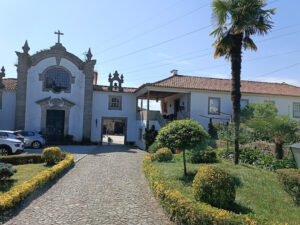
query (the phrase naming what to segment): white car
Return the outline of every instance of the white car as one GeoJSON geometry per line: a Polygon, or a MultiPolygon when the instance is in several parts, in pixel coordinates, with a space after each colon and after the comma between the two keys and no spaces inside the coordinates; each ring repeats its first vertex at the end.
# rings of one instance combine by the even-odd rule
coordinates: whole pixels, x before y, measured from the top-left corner
{"type": "Polygon", "coordinates": [[[27,131],[21,130],[19,130],[12,133],[17,136],[16,137],[16,138],[22,140],[23,138],[24,146],[27,147],[31,147],[35,149],[38,149],[42,147],[46,142],[44,138],[37,132],[27,131]]]}
{"type": "Polygon", "coordinates": [[[24,143],[21,141],[17,139],[8,138],[5,136],[1,136],[1,131],[0,133],[0,155],[4,156],[12,154],[19,154],[23,152],[24,150],[24,143]]]}

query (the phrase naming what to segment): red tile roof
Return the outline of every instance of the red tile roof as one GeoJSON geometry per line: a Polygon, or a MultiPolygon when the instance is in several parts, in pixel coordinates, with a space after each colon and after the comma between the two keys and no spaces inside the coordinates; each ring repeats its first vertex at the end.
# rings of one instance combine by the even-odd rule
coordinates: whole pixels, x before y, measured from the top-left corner
{"type": "MultiPolygon", "coordinates": [[[[93,90],[96,91],[104,91],[109,92],[110,90],[109,91],[109,86],[98,85],[94,85],[93,90]]],[[[134,93],[137,88],[125,87],[123,87],[123,92],[128,93],[134,93]]],[[[118,89],[114,90],[113,88],[113,92],[119,92],[118,89]]]]}
{"type": "MultiPolygon", "coordinates": [[[[165,79],[152,83],[145,84],[138,89],[140,89],[145,86],[150,86],[170,88],[178,88],[200,90],[214,91],[227,92],[231,91],[231,79],[224,79],[201,77],[181,75],[175,75],[165,79]]],[[[252,81],[241,81],[241,93],[262,94],[278,95],[291,96],[295,96],[300,97],[300,87],[298,87],[284,83],[272,83],[252,81]]]]}
{"type": "Polygon", "coordinates": [[[16,90],[17,86],[17,79],[15,78],[5,78],[7,79],[3,79],[2,82],[4,86],[4,90],[16,90]]]}

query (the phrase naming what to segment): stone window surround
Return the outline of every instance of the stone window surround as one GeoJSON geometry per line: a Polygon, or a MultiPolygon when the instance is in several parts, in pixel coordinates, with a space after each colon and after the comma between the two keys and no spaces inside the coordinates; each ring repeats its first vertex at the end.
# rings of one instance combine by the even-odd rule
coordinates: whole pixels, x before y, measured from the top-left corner
{"type": "Polygon", "coordinates": [[[69,130],[69,123],[70,113],[71,107],[75,105],[75,103],[73,103],[64,98],[58,99],[59,98],[55,98],[47,97],[47,98],[39,100],[39,101],[35,102],[40,105],[41,109],[41,132],[46,133],[46,126],[47,110],[61,110],[65,111],[64,128],[64,135],[67,135],[69,130]]]}
{"type": "Polygon", "coordinates": [[[108,108],[108,110],[122,110],[122,96],[109,95],[108,108]],[[120,106],[118,107],[113,107],[111,106],[112,98],[118,98],[120,102],[120,106]]]}
{"type": "Polygon", "coordinates": [[[62,66],[55,65],[48,67],[40,74],[39,75],[39,80],[43,82],[42,92],[47,92],[51,91],[55,94],[58,94],[62,92],[69,93],[71,93],[71,87],[75,82],[75,78],[70,71],[66,68],[62,66]],[[52,88],[46,88],[46,73],[52,69],[62,69],[67,72],[68,76],[69,74],[70,84],[68,89],[66,89],[62,90],[58,92],[53,91],[52,88]]]}
{"type": "Polygon", "coordinates": [[[295,105],[300,105],[300,102],[293,102],[293,118],[300,118],[300,116],[296,116],[295,113],[295,105]]]}
{"type": "Polygon", "coordinates": [[[215,115],[220,115],[221,103],[221,98],[219,97],[209,97],[208,100],[208,114],[215,115]],[[218,108],[218,112],[216,113],[210,112],[210,100],[218,100],[219,103],[218,108]]]}

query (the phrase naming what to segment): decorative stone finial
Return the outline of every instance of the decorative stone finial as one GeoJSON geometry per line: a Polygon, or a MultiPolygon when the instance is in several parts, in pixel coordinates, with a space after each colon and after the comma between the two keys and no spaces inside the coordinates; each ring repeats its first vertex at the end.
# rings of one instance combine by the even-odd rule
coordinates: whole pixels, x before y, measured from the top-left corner
{"type": "Polygon", "coordinates": [[[4,86],[2,83],[2,78],[5,77],[5,70],[4,65],[1,69],[0,78],[0,88],[3,88],[4,86]]]}
{"type": "Polygon", "coordinates": [[[93,55],[92,54],[90,48],[89,49],[87,55],[86,53],[87,61],[91,61],[93,55]]]}
{"type": "Polygon", "coordinates": [[[108,82],[109,80],[110,84],[109,90],[112,91],[113,89],[117,89],[118,87],[120,93],[121,92],[123,91],[122,84],[124,82],[124,78],[123,73],[120,78],[119,75],[119,74],[116,70],[114,74],[113,75],[113,79],[111,74],[110,72],[109,77],[108,82]],[[114,81],[117,81],[117,82],[113,84],[114,81]],[[118,85],[117,83],[118,82],[118,85]]]}
{"type": "Polygon", "coordinates": [[[29,45],[28,44],[27,40],[26,39],[24,46],[22,48],[24,53],[27,54],[28,54],[28,53],[30,49],[29,45]]]}

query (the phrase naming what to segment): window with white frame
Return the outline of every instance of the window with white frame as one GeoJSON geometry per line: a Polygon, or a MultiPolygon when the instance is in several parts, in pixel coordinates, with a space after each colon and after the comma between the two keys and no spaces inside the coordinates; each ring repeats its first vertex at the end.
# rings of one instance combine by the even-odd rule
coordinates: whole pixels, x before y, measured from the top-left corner
{"type": "Polygon", "coordinates": [[[293,105],[293,117],[296,118],[300,118],[300,102],[294,102],[293,105]]]}
{"type": "Polygon", "coordinates": [[[213,97],[209,97],[208,102],[208,114],[210,114],[219,115],[220,113],[220,98],[213,97]]]}
{"type": "Polygon", "coordinates": [[[109,104],[108,109],[111,110],[121,110],[122,108],[122,97],[120,96],[109,96],[109,104]]]}
{"type": "Polygon", "coordinates": [[[247,99],[241,99],[240,104],[240,108],[243,109],[244,109],[249,102],[249,100],[247,99]]]}

